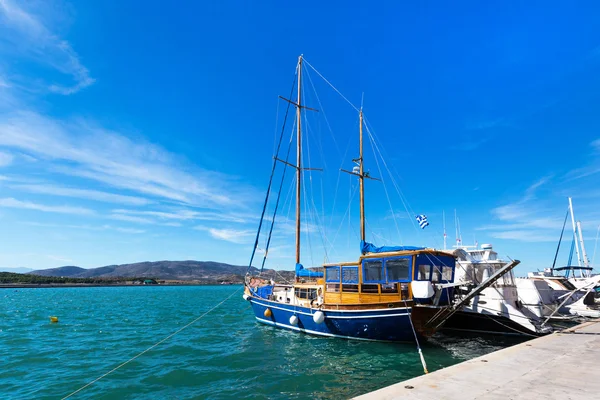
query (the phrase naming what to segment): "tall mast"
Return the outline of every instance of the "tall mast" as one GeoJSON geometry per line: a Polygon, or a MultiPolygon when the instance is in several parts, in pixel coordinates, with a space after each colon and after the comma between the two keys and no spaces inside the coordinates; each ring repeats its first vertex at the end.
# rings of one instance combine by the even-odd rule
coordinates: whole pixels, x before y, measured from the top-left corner
{"type": "Polygon", "coordinates": [[[581,222],[577,220],[577,226],[581,247],[582,256],[583,264],[585,267],[589,267],[589,263],[586,251],[585,249],[583,236],[581,226],[581,222]]]}
{"type": "Polygon", "coordinates": [[[582,266],[581,258],[579,250],[579,246],[578,242],[577,231],[575,220],[572,203],[572,198],[570,197],[568,198],[569,202],[569,208],[571,216],[572,224],[573,234],[575,245],[576,253],[578,261],[578,266],[582,266]]]}
{"type": "Polygon", "coordinates": [[[444,250],[448,249],[447,248],[447,239],[446,228],[445,211],[443,211],[443,232],[444,250]]]}
{"type": "Polygon", "coordinates": [[[301,126],[301,77],[303,56],[300,54],[298,61],[298,79],[297,110],[297,160],[296,165],[297,169],[296,202],[296,264],[300,264],[300,244],[301,234],[300,230],[301,222],[301,179],[302,175],[301,154],[302,147],[301,126]]]}
{"type": "Polygon", "coordinates": [[[359,133],[359,174],[360,196],[360,221],[361,237],[361,241],[365,241],[365,223],[364,200],[364,184],[363,149],[363,112],[361,107],[359,115],[360,124],[359,133]]]}

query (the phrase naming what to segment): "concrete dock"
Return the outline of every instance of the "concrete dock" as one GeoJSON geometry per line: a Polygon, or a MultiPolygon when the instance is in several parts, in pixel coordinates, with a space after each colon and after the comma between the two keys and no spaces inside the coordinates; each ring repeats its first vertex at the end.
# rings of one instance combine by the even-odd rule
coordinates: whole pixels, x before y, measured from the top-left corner
{"type": "Polygon", "coordinates": [[[360,396],[356,398],[361,400],[384,399],[439,400],[452,400],[489,399],[493,400],[542,399],[600,399],[600,319],[577,326],[562,332],[538,338],[467,361],[360,396]]]}

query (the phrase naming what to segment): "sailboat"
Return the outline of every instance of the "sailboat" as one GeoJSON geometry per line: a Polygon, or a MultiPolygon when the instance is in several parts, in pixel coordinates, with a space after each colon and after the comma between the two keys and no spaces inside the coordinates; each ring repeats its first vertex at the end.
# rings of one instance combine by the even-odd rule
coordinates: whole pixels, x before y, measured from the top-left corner
{"type": "Polygon", "coordinates": [[[298,90],[296,101],[287,100],[296,107],[296,165],[280,160],[288,167],[296,170],[296,213],[295,246],[296,254],[295,279],[293,283],[279,283],[256,276],[246,275],[243,298],[248,301],[258,322],[278,328],[319,336],[378,341],[414,341],[416,336],[423,337],[431,335],[441,326],[440,316],[447,308],[452,297],[455,266],[455,258],[447,253],[429,248],[410,246],[388,246],[378,247],[366,241],[365,232],[365,203],[364,180],[370,178],[363,165],[363,113],[361,108],[359,112],[359,157],[353,161],[357,164],[351,171],[344,171],[358,178],[360,198],[360,253],[355,260],[324,264],[321,272],[306,268],[301,263],[301,250],[302,154],[302,134],[301,113],[303,109],[301,86],[303,57],[299,56],[296,70],[298,90]]]}

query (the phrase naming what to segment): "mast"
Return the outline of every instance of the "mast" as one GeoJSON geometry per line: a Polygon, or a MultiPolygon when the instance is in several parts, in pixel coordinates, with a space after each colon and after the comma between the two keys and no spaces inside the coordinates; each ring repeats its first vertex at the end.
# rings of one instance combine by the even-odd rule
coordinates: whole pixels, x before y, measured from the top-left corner
{"type": "Polygon", "coordinates": [[[301,234],[300,230],[301,222],[301,179],[302,175],[301,156],[302,147],[301,128],[301,77],[303,56],[301,54],[298,60],[298,83],[297,104],[296,102],[297,110],[297,159],[296,166],[297,170],[296,199],[296,264],[300,264],[300,246],[301,234]]]}
{"type": "Polygon", "coordinates": [[[360,196],[360,221],[361,237],[361,241],[365,241],[365,223],[364,200],[364,181],[363,158],[363,112],[361,107],[359,115],[360,124],[359,133],[359,174],[360,196]]]}
{"type": "Polygon", "coordinates": [[[444,230],[443,234],[444,246],[444,250],[448,249],[447,248],[447,246],[446,239],[447,239],[446,228],[445,211],[443,211],[443,230],[444,230]]]}
{"type": "Polygon", "coordinates": [[[583,236],[581,226],[581,222],[577,220],[577,228],[578,230],[581,247],[583,263],[585,267],[589,267],[589,263],[586,251],[585,249],[583,236]]]}
{"type": "Polygon", "coordinates": [[[572,224],[573,234],[575,245],[576,253],[578,261],[578,266],[582,266],[581,256],[580,256],[578,240],[577,233],[577,229],[576,225],[575,220],[572,203],[572,198],[568,196],[569,204],[569,208],[571,216],[572,224]]]}

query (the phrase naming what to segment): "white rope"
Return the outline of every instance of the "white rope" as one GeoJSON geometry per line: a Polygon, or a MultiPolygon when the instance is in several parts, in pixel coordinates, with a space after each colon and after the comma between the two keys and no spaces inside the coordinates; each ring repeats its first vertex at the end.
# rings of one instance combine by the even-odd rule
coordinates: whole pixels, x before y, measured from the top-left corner
{"type": "MultiPolygon", "coordinates": [[[[425,374],[429,374],[427,367],[425,359],[421,348],[418,339],[412,320],[412,311],[414,307],[411,307],[411,311],[409,316],[409,320],[415,339],[419,355],[423,368],[425,374]]],[[[406,300],[403,300],[406,308],[408,308],[408,304],[407,306],[406,300]]]]}
{"type": "Polygon", "coordinates": [[[241,288],[234,292],[222,301],[215,306],[186,325],[176,331],[140,353],[109,371],[92,381],[66,396],[61,399],[64,400],[69,398],[102,379],[146,353],[158,346],[169,339],[195,323],[214,310],[231,298],[231,297],[239,292],[241,288]]]}
{"type": "Polygon", "coordinates": [[[304,62],[320,76],[333,90],[337,93],[349,104],[357,111],[360,111],[358,107],[357,107],[351,102],[334,86],[317,70],[304,58],[304,62]]]}
{"type": "MultiPolygon", "coordinates": [[[[378,169],[380,176],[381,181],[383,185],[384,190],[390,209],[392,216],[397,232],[401,244],[402,240],[397,220],[394,212],[393,207],[387,188],[380,165],[378,159],[376,152],[375,154],[375,149],[376,145],[372,136],[369,130],[365,125],[368,135],[370,139],[370,143],[372,148],[372,150],[375,156],[376,165],[378,169]]],[[[383,163],[385,161],[382,159],[383,163]]]]}

